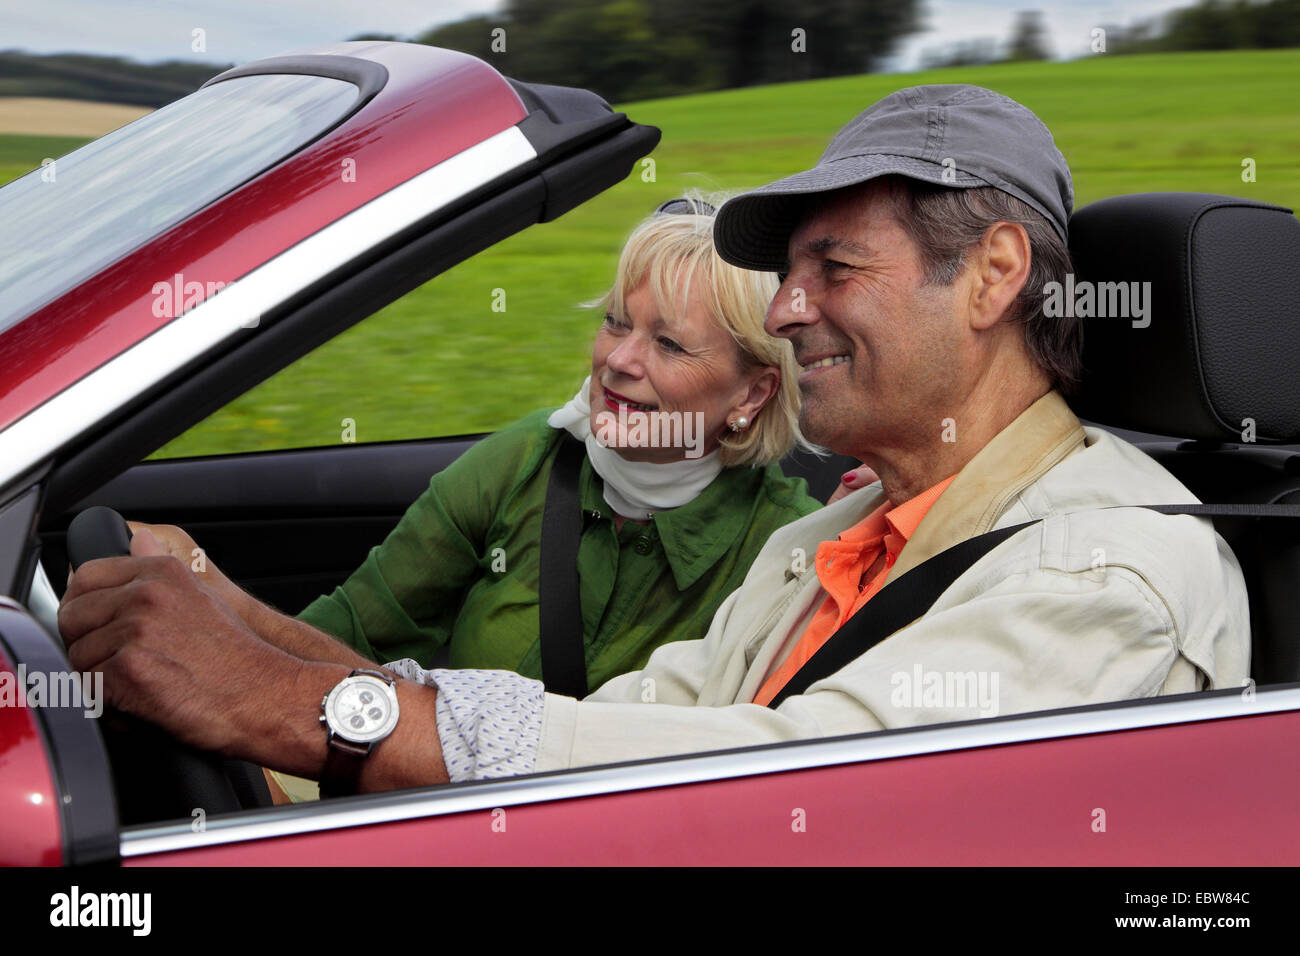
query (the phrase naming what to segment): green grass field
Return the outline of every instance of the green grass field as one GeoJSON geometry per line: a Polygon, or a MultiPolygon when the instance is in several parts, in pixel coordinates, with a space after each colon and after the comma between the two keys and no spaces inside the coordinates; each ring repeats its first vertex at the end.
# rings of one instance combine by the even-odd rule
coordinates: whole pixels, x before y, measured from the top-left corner
{"type": "MultiPolygon", "coordinates": [[[[654,154],[656,182],[643,182],[640,168],[615,188],[554,223],[533,227],[416,290],[258,387],[159,451],[161,457],[328,444],[340,441],[343,418],[355,419],[357,442],[489,431],[539,406],[566,401],[585,374],[598,317],[576,305],[599,295],[611,278],[620,243],[638,219],[685,188],[738,190],[809,167],[841,124],[874,101],[903,85],[968,82],[994,88],[1029,106],[1048,124],[1074,173],[1077,206],[1114,194],[1154,190],[1204,191],[1238,195],[1296,208],[1300,203],[1300,124],[1296,120],[1295,91],[1300,85],[1300,49],[1131,57],[1100,57],[1076,62],[1011,64],[900,75],[870,75],[649,101],[621,106],[633,119],[661,127],[664,139],[654,154]],[[1247,156],[1257,162],[1257,183],[1242,183],[1241,162],[1247,156]],[[506,312],[492,312],[492,289],[506,290],[506,312]]],[[[0,176],[20,173],[54,152],[51,139],[0,136],[0,176]]]]}
{"type": "Polygon", "coordinates": [[[8,134],[0,134],[0,183],[6,183],[39,166],[44,158],[56,158],[86,143],[85,138],[66,136],[28,136],[8,134]]]}

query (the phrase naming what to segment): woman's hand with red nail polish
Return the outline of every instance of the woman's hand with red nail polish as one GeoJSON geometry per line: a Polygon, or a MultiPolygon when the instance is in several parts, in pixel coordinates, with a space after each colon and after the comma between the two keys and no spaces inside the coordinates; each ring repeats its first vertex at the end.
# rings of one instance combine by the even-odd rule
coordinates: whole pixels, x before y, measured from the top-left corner
{"type": "Polygon", "coordinates": [[[878,475],[871,468],[864,464],[851,471],[845,473],[842,477],[840,483],[827,501],[828,505],[834,503],[846,495],[872,484],[879,480],[878,475]]]}

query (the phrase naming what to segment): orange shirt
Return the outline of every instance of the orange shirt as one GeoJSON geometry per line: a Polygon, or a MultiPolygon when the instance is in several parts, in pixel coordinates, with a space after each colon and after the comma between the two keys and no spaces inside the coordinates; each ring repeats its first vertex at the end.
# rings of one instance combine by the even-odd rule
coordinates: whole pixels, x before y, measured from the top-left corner
{"type": "Polygon", "coordinates": [[[881,589],[898,555],[925,515],[953,479],[955,474],[892,509],[887,501],[860,522],[838,535],[837,540],[821,542],[816,553],[815,570],[827,597],[780,668],[768,678],[754,699],[755,704],[766,705],[839,628],[881,589]]]}

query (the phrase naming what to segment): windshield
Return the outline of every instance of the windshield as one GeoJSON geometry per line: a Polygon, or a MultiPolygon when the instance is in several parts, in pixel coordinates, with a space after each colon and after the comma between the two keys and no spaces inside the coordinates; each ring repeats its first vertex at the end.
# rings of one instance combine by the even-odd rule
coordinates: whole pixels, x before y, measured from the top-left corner
{"type": "Polygon", "coordinates": [[[233,78],[210,86],[152,113],[0,188],[0,332],[61,294],[298,149],[345,117],[357,100],[359,89],[347,81],[307,75],[268,75],[233,78]]]}

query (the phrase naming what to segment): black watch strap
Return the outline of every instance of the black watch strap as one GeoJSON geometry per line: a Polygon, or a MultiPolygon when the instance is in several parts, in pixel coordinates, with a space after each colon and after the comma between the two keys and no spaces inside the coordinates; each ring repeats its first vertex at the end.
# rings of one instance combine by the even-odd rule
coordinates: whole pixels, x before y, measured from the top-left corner
{"type": "MultiPolygon", "coordinates": [[[[376,743],[360,743],[348,740],[340,736],[326,722],[327,740],[327,755],[319,783],[321,798],[355,795],[358,791],[360,777],[366,760],[376,743]]],[[[348,678],[363,675],[374,677],[392,686],[395,682],[393,675],[380,670],[358,668],[349,673],[348,678]]],[[[322,700],[322,720],[324,704],[322,700]]]]}
{"type": "Polygon", "coordinates": [[[320,781],[320,791],[322,798],[355,795],[358,791],[360,775],[364,767],[365,759],[372,750],[372,744],[361,744],[346,740],[331,731],[329,734],[327,755],[320,781]]]}

